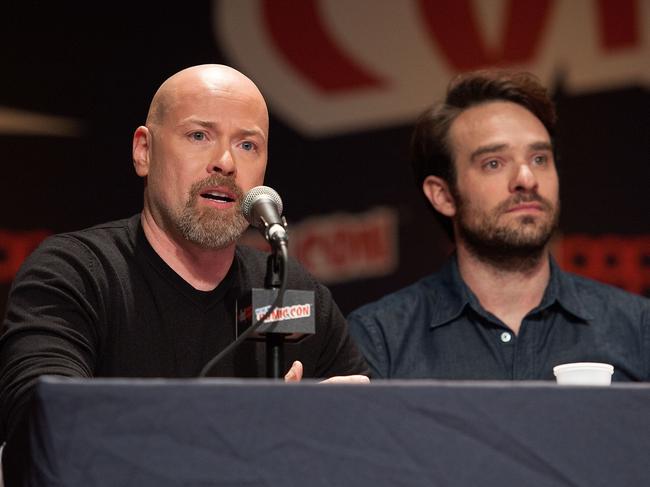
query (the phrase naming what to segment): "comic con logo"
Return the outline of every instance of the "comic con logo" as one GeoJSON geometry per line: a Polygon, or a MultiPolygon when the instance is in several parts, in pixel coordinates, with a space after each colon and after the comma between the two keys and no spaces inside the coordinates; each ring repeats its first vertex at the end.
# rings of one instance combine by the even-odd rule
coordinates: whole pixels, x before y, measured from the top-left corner
{"type": "MultiPolygon", "coordinates": [[[[303,304],[299,304],[283,307],[275,308],[265,321],[268,322],[274,322],[311,317],[312,312],[310,303],[303,304]]],[[[270,306],[265,306],[256,309],[255,311],[256,321],[260,321],[263,318],[270,308],[270,306]]]]}

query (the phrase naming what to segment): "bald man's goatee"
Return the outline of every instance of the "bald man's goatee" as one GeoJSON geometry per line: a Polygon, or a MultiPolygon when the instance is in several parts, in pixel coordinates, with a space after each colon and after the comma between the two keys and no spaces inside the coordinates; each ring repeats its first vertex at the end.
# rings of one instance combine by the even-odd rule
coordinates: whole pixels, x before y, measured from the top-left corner
{"type": "Polygon", "coordinates": [[[199,211],[183,211],[178,222],[178,228],[182,236],[187,240],[204,248],[213,249],[219,249],[227,247],[237,241],[248,227],[248,223],[240,212],[235,212],[229,215],[225,215],[219,210],[211,208],[204,208],[199,211]]]}
{"type": "Polygon", "coordinates": [[[241,211],[241,201],[244,194],[231,179],[219,175],[215,175],[192,185],[190,189],[188,199],[176,221],[176,225],[180,233],[185,239],[202,247],[210,249],[219,249],[227,247],[237,241],[248,227],[248,223],[241,211]],[[235,197],[235,206],[228,209],[222,209],[207,207],[199,208],[198,200],[203,189],[212,186],[227,187],[235,197]]]}

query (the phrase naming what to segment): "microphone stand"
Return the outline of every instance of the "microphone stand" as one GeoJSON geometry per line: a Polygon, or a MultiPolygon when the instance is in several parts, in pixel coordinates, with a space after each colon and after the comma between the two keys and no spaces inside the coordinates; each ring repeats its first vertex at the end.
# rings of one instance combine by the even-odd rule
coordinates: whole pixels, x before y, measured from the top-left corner
{"type": "MultiPolygon", "coordinates": [[[[257,323],[253,323],[230,344],[204,365],[198,377],[206,377],[208,372],[225,356],[232,352],[241,342],[253,334],[258,327],[266,321],[278,307],[282,306],[286,285],[288,258],[288,254],[286,240],[272,246],[274,251],[267,259],[267,272],[265,278],[265,289],[276,289],[277,293],[273,302],[257,323]]],[[[268,332],[263,334],[267,343],[267,357],[266,361],[267,369],[267,377],[281,378],[284,366],[283,353],[284,333],[276,333],[268,332]]]]}
{"type": "MultiPolygon", "coordinates": [[[[283,333],[268,332],[264,334],[266,346],[266,374],[267,378],[273,378],[277,379],[282,378],[284,370],[284,343],[285,337],[283,333]]],[[[282,284],[283,276],[286,271],[284,267],[288,264],[278,257],[278,249],[273,245],[273,252],[267,257],[267,267],[265,279],[265,289],[279,289],[282,284]]],[[[278,306],[283,306],[280,302],[278,306]]]]}

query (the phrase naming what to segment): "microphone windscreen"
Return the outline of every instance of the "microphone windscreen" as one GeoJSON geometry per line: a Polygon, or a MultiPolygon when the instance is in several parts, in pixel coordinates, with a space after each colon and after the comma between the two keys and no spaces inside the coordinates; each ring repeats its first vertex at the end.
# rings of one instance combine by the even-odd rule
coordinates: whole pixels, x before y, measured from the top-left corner
{"type": "Polygon", "coordinates": [[[244,198],[242,205],[242,213],[248,222],[255,226],[256,222],[252,221],[254,217],[253,213],[253,209],[256,203],[261,200],[269,200],[273,202],[277,208],[278,214],[282,216],[283,206],[282,201],[278,193],[273,189],[267,186],[257,186],[248,191],[244,198]]]}

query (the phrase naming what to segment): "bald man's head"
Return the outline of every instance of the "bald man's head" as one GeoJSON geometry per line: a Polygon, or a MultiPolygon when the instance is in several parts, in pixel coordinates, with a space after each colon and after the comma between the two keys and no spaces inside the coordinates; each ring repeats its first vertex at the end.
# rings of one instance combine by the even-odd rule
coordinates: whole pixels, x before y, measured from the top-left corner
{"type": "Polygon", "coordinates": [[[236,70],[222,65],[200,65],[183,70],[170,77],[159,88],[152,101],[146,125],[136,128],[133,141],[133,159],[136,173],[145,179],[145,211],[159,228],[181,245],[187,242],[206,248],[215,249],[233,246],[249,224],[241,213],[241,201],[244,194],[254,187],[263,184],[268,154],[268,111],[261,93],[251,80],[236,70]]]}
{"type": "Polygon", "coordinates": [[[235,96],[244,96],[254,103],[260,103],[266,113],[266,128],[268,132],[268,111],[263,96],[255,84],[247,77],[240,72],[226,65],[212,64],[206,64],[187,68],[178,72],[170,77],[159,87],[152,100],[147,117],[146,125],[150,126],[162,123],[166,115],[183,96],[201,90],[213,90],[231,93],[235,96]]]}

